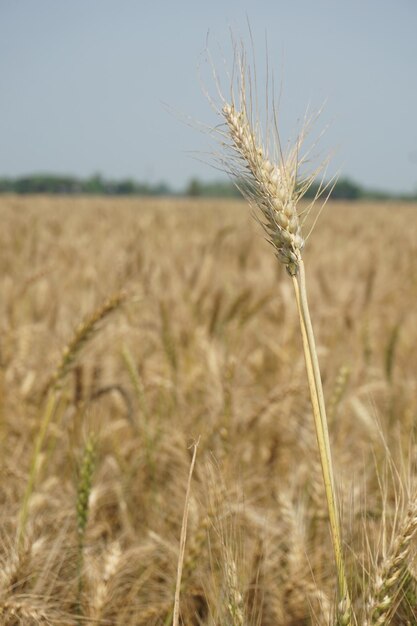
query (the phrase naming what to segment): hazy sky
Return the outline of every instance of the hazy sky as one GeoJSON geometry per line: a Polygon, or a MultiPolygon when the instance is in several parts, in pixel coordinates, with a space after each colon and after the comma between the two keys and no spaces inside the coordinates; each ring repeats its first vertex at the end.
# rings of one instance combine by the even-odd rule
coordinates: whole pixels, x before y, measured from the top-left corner
{"type": "Polygon", "coordinates": [[[327,101],[317,127],[329,126],[322,143],[324,152],[334,151],[332,171],[337,170],[363,184],[395,191],[417,190],[417,0],[171,0],[0,0],[0,176],[40,172],[55,172],[86,176],[98,171],[109,177],[132,177],[153,182],[164,180],[179,188],[192,176],[211,180],[219,174],[189,153],[205,151],[208,137],[180,121],[183,115],[207,123],[217,122],[201,89],[199,75],[209,31],[209,48],[223,47],[226,58],[230,51],[229,28],[248,41],[246,19],[250,21],[256,50],[262,60],[266,34],[271,67],[282,86],[281,105],[284,135],[309,104],[314,110],[327,101]],[[163,103],[180,113],[171,114],[163,103]]]}

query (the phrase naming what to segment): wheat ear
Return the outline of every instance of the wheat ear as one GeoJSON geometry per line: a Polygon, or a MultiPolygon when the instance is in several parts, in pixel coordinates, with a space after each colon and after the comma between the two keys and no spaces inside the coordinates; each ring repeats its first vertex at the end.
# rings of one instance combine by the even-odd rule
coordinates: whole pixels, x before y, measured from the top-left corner
{"type": "Polygon", "coordinates": [[[78,325],[69,341],[62,352],[60,360],[50,378],[45,386],[45,390],[51,389],[59,389],[62,382],[73,366],[80,352],[97,330],[100,323],[112,313],[120,307],[127,297],[126,293],[122,291],[114,294],[107,299],[102,305],[97,308],[82,322],[78,325]]]}
{"type": "MultiPolygon", "coordinates": [[[[300,178],[300,167],[304,161],[300,154],[302,135],[292,150],[285,157],[282,153],[279,138],[275,136],[275,146],[279,155],[278,161],[274,163],[269,158],[262,146],[259,130],[251,124],[247,103],[246,88],[247,71],[241,58],[239,89],[239,109],[233,103],[224,103],[221,112],[226,123],[226,132],[222,136],[222,143],[229,148],[231,166],[224,158],[222,161],[250,202],[260,210],[262,225],[279,261],[284,264],[292,279],[298,308],[305,359],[327,503],[332,540],[337,570],[339,601],[348,609],[344,611],[344,623],[350,624],[350,604],[343,555],[339,517],[337,507],[330,445],[323,391],[312,325],[308,306],[304,266],[301,253],[304,245],[297,205],[316,176],[316,171],[304,178],[300,178]],[[224,135],[229,143],[224,143],[224,135]]],[[[254,97],[250,94],[249,102],[254,97]]]]}
{"type": "Polygon", "coordinates": [[[413,541],[417,532],[417,498],[414,498],[411,502],[404,520],[395,539],[391,553],[383,562],[377,574],[375,583],[371,597],[368,603],[369,620],[366,626],[387,626],[390,622],[398,600],[398,594],[403,591],[409,575],[408,568],[413,541]]]}
{"type": "Polygon", "coordinates": [[[237,111],[233,104],[225,104],[222,110],[235,149],[240,157],[245,161],[251,177],[246,179],[247,186],[245,190],[253,196],[264,217],[263,226],[271,243],[275,248],[278,259],[285,264],[289,273],[293,276],[297,274],[302,250],[304,246],[299,219],[296,208],[296,203],[301,193],[296,190],[297,182],[297,170],[296,151],[289,156],[285,167],[276,166],[264,156],[264,151],[258,142],[255,134],[252,129],[245,111],[237,111]]]}
{"type": "Polygon", "coordinates": [[[226,546],[224,547],[225,555],[225,588],[227,610],[234,626],[244,626],[245,620],[245,616],[244,599],[240,590],[237,572],[236,562],[230,549],[226,546]]]}

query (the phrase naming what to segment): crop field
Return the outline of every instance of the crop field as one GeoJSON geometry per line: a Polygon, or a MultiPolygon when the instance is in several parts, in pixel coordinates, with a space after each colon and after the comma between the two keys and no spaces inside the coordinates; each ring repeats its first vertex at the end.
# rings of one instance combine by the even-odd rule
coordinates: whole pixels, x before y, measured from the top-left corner
{"type": "MultiPolygon", "coordinates": [[[[0,201],[0,417],[1,467],[0,624],[161,626],[173,624],[175,594],[179,592],[180,624],[187,626],[337,626],[336,570],[292,281],[244,202],[219,200],[78,198],[1,196],[0,201]],[[188,481],[186,544],[182,557],[180,547],[188,481]],[[177,567],[183,565],[180,585],[177,567]]],[[[356,624],[416,624],[417,570],[414,565],[414,536],[417,532],[417,205],[394,203],[373,204],[328,203],[308,240],[304,252],[310,305],[322,373],[340,513],[347,576],[356,624]],[[378,621],[382,607],[369,616],[370,605],[379,606],[389,602],[389,620],[378,621]]]]}

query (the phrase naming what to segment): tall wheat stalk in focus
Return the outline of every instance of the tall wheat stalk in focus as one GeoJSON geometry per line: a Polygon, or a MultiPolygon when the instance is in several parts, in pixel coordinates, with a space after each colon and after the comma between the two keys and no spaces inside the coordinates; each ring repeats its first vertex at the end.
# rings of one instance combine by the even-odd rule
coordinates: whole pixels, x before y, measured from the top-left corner
{"type": "MultiPolygon", "coordinates": [[[[320,457],[337,572],[339,604],[337,622],[348,625],[352,623],[349,595],[347,586],[332,460],[322,383],[313,330],[308,305],[305,272],[302,255],[305,242],[302,231],[303,216],[309,213],[309,207],[301,214],[298,209],[298,204],[315,179],[319,170],[303,175],[302,170],[308,155],[301,156],[301,149],[309,124],[306,124],[295,145],[284,154],[279,138],[275,107],[272,106],[272,119],[266,124],[267,130],[266,140],[262,139],[262,125],[256,108],[257,94],[252,92],[252,85],[256,85],[256,75],[248,69],[244,49],[236,52],[235,65],[229,99],[225,98],[219,89],[221,106],[218,110],[224,122],[221,128],[216,128],[223,148],[220,158],[221,163],[253,207],[257,209],[257,218],[261,223],[279,261],[284,264],[293,283],[298,310],[303,347],[320,457]]],[[[319,188],[319,196],[325,188],[319,188]]]]}

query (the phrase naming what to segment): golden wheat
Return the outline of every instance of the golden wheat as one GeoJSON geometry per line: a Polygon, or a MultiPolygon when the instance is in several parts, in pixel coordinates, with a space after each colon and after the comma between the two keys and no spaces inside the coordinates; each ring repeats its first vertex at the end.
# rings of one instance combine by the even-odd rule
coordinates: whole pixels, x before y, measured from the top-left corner
{"type": "MultiPolygon", "coordinates": [[[[1,197],[1,250],[0,433],[1,457],[0,624],[78,624],[77,468],[89,432],[97,435],[97,454],[84,539],[83,623],[161,626],[172,616],[184,501],[193,439],[201,437],[193,476],[180,600],[181,616],[186,626],[204,626],[231,622],[229,602],[242,611],[246,626],[308,626],[327,623],[337,613],[332,548],[312,424],[308,423],[309,397],[292,289],[283,264],[277,263],[242,203],[228,201],[1,197]],[[61,381],[60,400],[38,458],[36,485],[29,500],[26,529],[20,549],[16,542],[16,531],[42,412],[41,392],[59,360],[73,329],[105,300],[105,295],[123,289],[134,294],[115,316],[109,316],[61,381]],[[126,417],[126,405],[116,390],[91,399],[99,389],[120,385],[131,397],[134,426],[126,417]],[[160,302],[169,314],[169,334],[176,353],[176,372],[167,354],[160,302]],[[30,276],[40,277],[21,289],[30,276]],[[12,311],[7,305],[17,292],[12,311]]],[[[417,216],[415,206],[395,203],[384,205],[331,203],[302,253],[309,270],[310,299],[326,395],[333,396],[342,364],[350,364],[350,377],[331,419],[330,436],[341,504],[346,566],[358,625],[365,623],[378,576],[394,552],[400,529],[398,495],[417,486],[415,431],[417,372],[415,305],[417,297],[415,229],[417,216]],[[391,379],[387,379],[387,347],[398,319],[403,324],[390,359],[391,379]],[[381,527],[393,532],[392,548],[380,545],[381,527]],[[366,351],[363,331],[367,327],[366,351]]],[[[390,619],[393,626],[415,623],[413,542],[406,558],[411,580],[396,591],[390,619]]]]}

